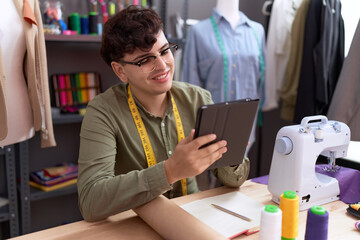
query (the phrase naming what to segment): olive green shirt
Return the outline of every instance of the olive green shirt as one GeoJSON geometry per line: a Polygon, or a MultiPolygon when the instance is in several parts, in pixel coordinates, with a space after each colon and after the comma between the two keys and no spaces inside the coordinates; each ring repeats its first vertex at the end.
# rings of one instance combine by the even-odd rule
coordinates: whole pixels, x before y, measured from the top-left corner
{"type": "MultiPolygon", "coordinates": [[[[148,167],[143,147],[139,134],[128,106],[126,84],[119,84],[94,98],[88,105],[81,129],[80,140],[78,189],[80,210],[85,220],[94,221],[102,219],[120,212],[134,208],[148,202],[162,194],[169,198],[181,196],[182,192],[180,181],[172,185],[168,185],[163,162],[172,155],[178,142],[176,127],[169,93],[168,98],[169,103],[163,118],[152,115],[134,98],[136,104],[148,134],[157,162],[154,166],[148,167]]],[[[181,82],[174,82],[170,92],[174,99],[178,108],[186,137],[195,126],[196,114],[199,106],[212,103],[211,95],[208,91],[196,86],[181,82]]],[[[239,178],[244,177],[244,172],[234,171],[233,167],[222,176],[231,175],[228,186],[239,186],[244,182],[239,178]]],[[[195,178],[188,178],[187,183],[187,190],[189,194],[199,191],[195,178]]]]}
{"type": "Polygon", "coordinates": [[[283,84],[280,94],[280,98],[282,99],[281,113],[280,114],[281,119],[288,121],[293,121],[294,119],[297,96],[297,91],[298,89],[300,76],[303,48],[304,40],[305,22],[310,0],[303,0],[297,12],[292,24],[291,35],[291,50],[285,73],[283,84]]]}

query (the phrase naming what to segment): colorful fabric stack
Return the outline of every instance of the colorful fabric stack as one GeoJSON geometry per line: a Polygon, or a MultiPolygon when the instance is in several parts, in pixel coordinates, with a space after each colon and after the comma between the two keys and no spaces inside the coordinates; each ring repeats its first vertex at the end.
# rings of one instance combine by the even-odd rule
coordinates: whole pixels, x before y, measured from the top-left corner
{"type": "Polygon", "coordinates": [[[38,171],[32,172],[30,174],[30,186],[40,189],[44,191],[50,191],[76,184],[77,180],[78,172],[78,167],[76,164],[68,163],[63,163],[63,164],[52,167],[45,168],[38,171]]]}

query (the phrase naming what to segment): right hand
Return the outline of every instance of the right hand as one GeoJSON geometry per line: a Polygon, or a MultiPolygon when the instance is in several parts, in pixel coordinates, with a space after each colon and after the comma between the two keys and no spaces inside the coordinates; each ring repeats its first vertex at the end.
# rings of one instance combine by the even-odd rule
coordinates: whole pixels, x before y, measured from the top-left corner
{"type": "Polygon", "coordinates": [[[216,139],[216,134],[211,134],[203,136],[193,139],[194,135],[194,128],[190,135],[184,139],[180,141],[176,147],[173,155],[169,159],[165,161],[165,170],[167,179],[169,184],[173,184],[175,182],[185,178],[193,177],[201,173],[209,167],[209,166],[222,157],[222,156],[227,150],[226,146],[227,142],[223,140],[216,142],[206,147],[200,149],[200,147],[216,139]]]}

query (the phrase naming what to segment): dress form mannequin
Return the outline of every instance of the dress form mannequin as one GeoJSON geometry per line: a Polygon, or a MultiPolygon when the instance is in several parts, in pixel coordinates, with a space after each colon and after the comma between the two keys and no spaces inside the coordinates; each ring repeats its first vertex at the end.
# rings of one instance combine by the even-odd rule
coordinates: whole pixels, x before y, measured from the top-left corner
{"type": "MultiPolygon", "coordinates": [[[[189,29],[185,46],[184,51],[181,76],[181,81],[188,82],[202,87],[210,91],[214,103],[249,98],[255,99],[264,97],[261,88],[262,74],[261,69],[265,69],[265,63],[261,64],[260,57],[265,56],[265,32],[262,25],[248,18],[244,13],[239,10],[239,0],[217,0],[217,3],[210,18],[205,19],[194,25],[189,29]],[[212,19],[216,23],[218,34],[222,40],[223,48],[227,56],[227,63],[225,66],[224,56],[219,43],[212,19]]],[[[255,123],[251,134],[246,154],[250,149],[255,140],[255,123]]]]}
{"type": "Polygon", "coordinates": [[[26,81],[23,72],[23,63],[26,50],[25,41],[25,37],[23,31],[23,25],[22,20],[12,0],[7,0],[1,4],[5,4],[0,10],[0,45],[2,52],[2,56],[3,60],[6,79],[5,83],[7,110],[8,132],[6,138],[0,141],[0,147],[24,141],[34,136],[35,133],[33,121],[33,116],[30,104],[26,81]]]}
{"type": "Polygon", "coordinates": [[[239,22],[240,18],[239,11],[239,0],[217,0],[216,8],[225,18],[231,25],[232,29],[236,29],[235,28],[239,22]]]}

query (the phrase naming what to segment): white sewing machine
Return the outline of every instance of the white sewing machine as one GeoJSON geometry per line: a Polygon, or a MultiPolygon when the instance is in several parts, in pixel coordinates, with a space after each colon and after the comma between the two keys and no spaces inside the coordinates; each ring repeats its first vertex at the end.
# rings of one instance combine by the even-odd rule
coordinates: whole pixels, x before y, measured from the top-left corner
{"type": "Polygon", "coordinates": [[[285,191],[291,190],[296,192],[299,197],[299,210],[305,210],[315,205],[321,205],[333,201],[338,200],[340,192],[338,181],[334,178],[321,174],[315,172],[315,165],[319,154],[330,158],[329,169],[335,169],[335,158],[346,156],[348,147],[350,140],[350,129],[346,124],[334,121],[328,121],[327,117],[320,115],[303,118],[300,125],[294,125],[281,128],[277,134],[273,155],[269,177],[268,188],[272,195],[272,200],[278,204],[280,201],[280,195],[285,191]]]}

